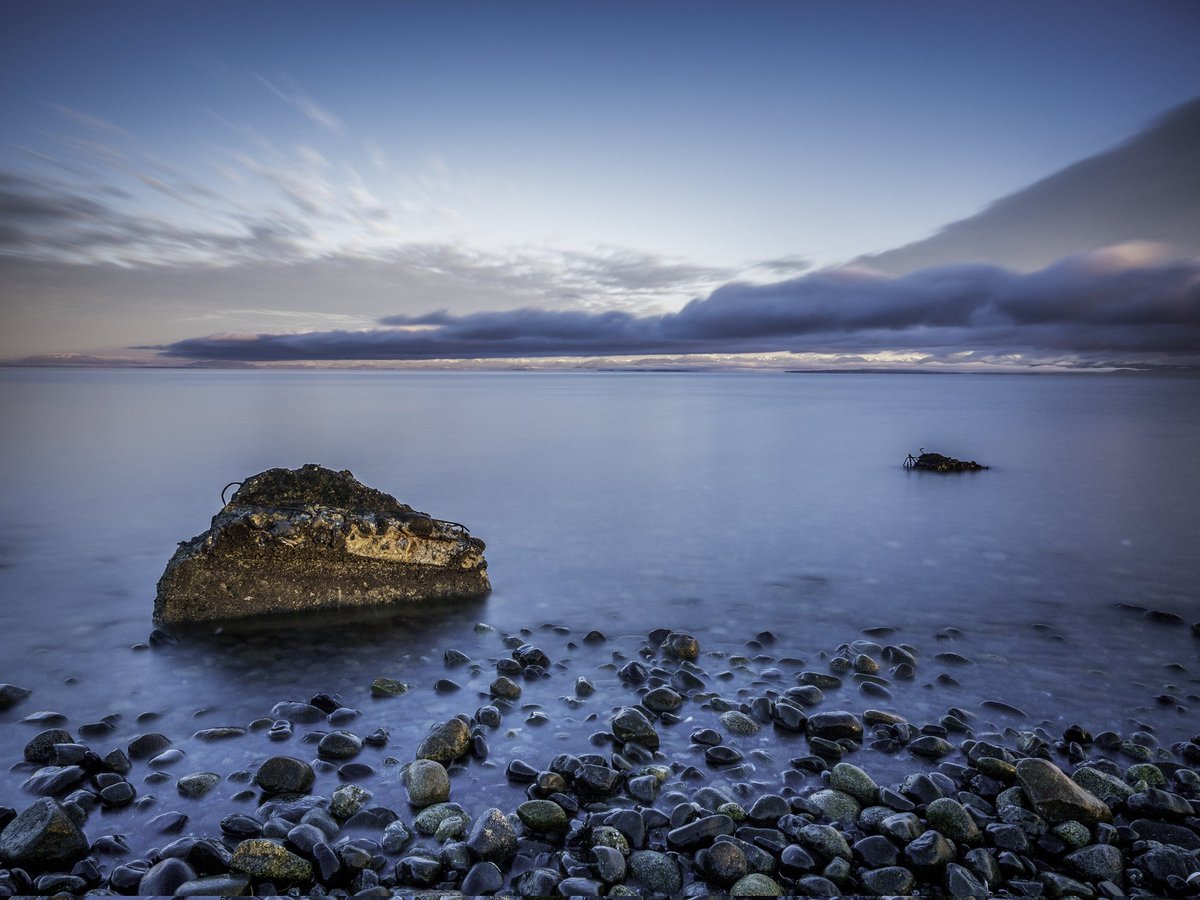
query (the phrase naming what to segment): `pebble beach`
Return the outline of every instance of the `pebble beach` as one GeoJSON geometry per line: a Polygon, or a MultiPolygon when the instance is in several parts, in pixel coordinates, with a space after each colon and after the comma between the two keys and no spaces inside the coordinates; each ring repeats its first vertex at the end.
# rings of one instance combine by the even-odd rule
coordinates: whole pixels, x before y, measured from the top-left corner
{"type": "MultiPolygon", "coordinates": [[[[733,646],[704,646],[688,632],[656,629],[638,638],[546,625],[504,634],[480,623],[469,646],[492,649],[488,656],[447,648],[428,670],[431,684],[405,682],[402,672],[378,674],[363,686],[370,701],[356,706],[316,680],[309,696],[262,698],[263,715],[254,721],[207,725],[189,734],[157,731],[153,712],[138,717],[136,737],[113,745],[120,723],[36,708],[37,691],[7,684],[0,695],[30,735],[21,760],[10,760],[0,818],[0,894],[55,894],[397,896],[708,896],[1191,896],[1200,890],[1200,736],[1164,745],[1151,730],[1091,732],[1086,722],[1051,731],[1039,714],[1004,702],[1002,684],[988,698],[956,698],[951,673],[975,664],[954,649],[954,633],[939,633],[928,647],[906,642],[890,626],[868,628],[841,645],[793,652],[767,630],[733,646]],[[906,716],[903,699],[911,690],[946,698],[941,716],[906,716]],[[192,759],[237,761],[240,765],[193,771],[192,759]]],[[[136,652],[177,652],[187,640],[156,629],[136,652]]],[[[1196,698],[1163,694],[1156,702],[1181,705],[1196,698]]],[[[1170,623],[1177,639],[1186,639],[1186,623],[1170,623]]]]}

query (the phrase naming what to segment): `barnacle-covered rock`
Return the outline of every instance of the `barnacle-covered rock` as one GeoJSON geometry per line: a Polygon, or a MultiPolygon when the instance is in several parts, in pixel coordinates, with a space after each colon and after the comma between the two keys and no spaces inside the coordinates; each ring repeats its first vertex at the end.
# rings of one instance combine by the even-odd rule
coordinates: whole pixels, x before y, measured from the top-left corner
{"type": "Polygon", "coordinates": [[[349,471],[336,472],[311,463],[299,469],[269,469],[244,481],[205,532],[179,546],[160,579],[154,609],[154,620],[171,623],[217,620],[288,612],[484,596],[490,589],[483,543],[460,524],[435,519],[380,491],[360,484],[349,471]]]}

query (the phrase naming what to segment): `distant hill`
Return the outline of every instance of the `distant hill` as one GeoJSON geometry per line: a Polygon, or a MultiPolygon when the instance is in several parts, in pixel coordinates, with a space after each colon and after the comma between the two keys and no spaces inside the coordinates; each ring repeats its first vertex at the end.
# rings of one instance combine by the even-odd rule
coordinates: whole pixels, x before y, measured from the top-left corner
{"type": "Polygon", "coordinates": [[[888,251],[858,258],[855,262],[892,274],[902,274],[926,267],[965,262],[984,262],[1024,271],[1040,268],[1066,255],[1131,241],[1152,241],[1166,245],[1175,257],[1200,256],[1200,98],[1172,109],[1158,121],[1123,144],[1083,160],[998,201],[972,217],[950,224],[929,238],[888,251]]]}

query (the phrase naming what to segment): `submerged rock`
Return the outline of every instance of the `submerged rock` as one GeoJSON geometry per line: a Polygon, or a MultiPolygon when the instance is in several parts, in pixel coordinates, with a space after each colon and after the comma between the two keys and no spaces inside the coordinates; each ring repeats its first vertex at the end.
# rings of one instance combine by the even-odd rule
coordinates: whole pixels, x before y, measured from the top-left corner
{"type": "Polygon", "coordinates": [[[377,490],[362,485],[347,471],[337,472],[310,463],[297,470],[271,469],[245,480],[214,519],[208,531],[180,545],[160,578],[154,610],[156,622],[188,622],[226,619],[274,613],[482,596],[490,590],[483,541],[471,536],[465,526],[432,518],[377,490]]]}
{"type": "Polygon", "coordinates": [[[964,461],[932,452],[925,452],[923,447],[919,456],[914,457],[910,454],[906,459],[904,464],[905,468],[932,471],[941,473],[986,470],[988,466],[982,465],[972,460],[964,461]]]}

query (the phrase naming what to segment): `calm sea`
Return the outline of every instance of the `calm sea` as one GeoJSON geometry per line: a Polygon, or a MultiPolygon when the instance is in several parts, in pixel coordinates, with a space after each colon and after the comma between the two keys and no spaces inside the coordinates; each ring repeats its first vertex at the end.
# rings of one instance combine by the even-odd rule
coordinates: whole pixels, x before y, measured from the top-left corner
{"type": "MultiPolygon", "coordinates": [[[[474,709],[493,674],[486,661],[504,652],[496,635],[475,633],[476,621],[508,633],[528,626],[553,658],[573,657],[571,672],[603,680],[613,647],[567,649],[592,627],[619,641],[661,626],[690,630],[709,648],[736,653],[759,631],[779,638],[769,651],[825,668],[818,655],[881,625],[924,652],[917,680],[897,685],[887,707],[932,722],[951,704],[986,719],[981,700],[1005,699],[1051,729],[1078,721],[1095,731],[1151,729],[1166,743],[1198,730],[1200,644],[1187,627],[1200,618],[1200,379],[1145,376],[1078,376],[527,373],[494,374],[0,370],[0,460],[5,485],[0,497],[0,679],[35,689],[34,697],[0,716],[0,769],[8,769],[36,728],[18,720],[37,709],[61,712],[74,727],[112,714],[115,728],[101,752],[148,728],[135,720],[145,711],[190,754],[174,774],[207,769],[225,774],[280,749],[255,736],[215,746],[186,741],[197,727],[250,723],[281,699],[335,691],[392,730],[394,755],[404,758],[432,718],[474,709]],[[155,583],[177,542],[205,530],[225,484],[264,469],[308,462],[339,468],[434,516],[465,523],[486,542],[494,593],[483,602],[342,626],[329,622],[186,640],[162,651],[130,649],[148,636],[155,583]],[[920,447],[991,464],[991,471],[950,477],[905,471],[902,460],[920,447]],[[459,694],[434,694],[443,651],[452,646],[485,663],[482,673],[451,672],[465,687],[459,694]],[[372,706],[366,686],[383,673],[414,682],[414,696],[372,706]],[[1163,624],[1118,603],[1176,613],[1187,625],[1163,624]],[[974,662],[948,669],[931,658],[949,648],[974,662]],[[930,686],[944,670],[960,687],[930,686]]],[[[553,678],[525,690],[555,721],[536,736],[519,727],[492,750],[496,768],[471,767],[458,794],[493,790],[508,757],[583,749],[616,698],[579,711],[560,702],[571,682],[553,678]]],[[[0,804],[23,806],[22,771],[0,774],[0,804]]],[[[374,790],[386,795],[395,775],[376,759],[374,790]]],[[[827,708],[881,705],[847,692],[827,708]]],[[[168,786],[155,789],[162,810],[185,802],[168,786]]]]}

